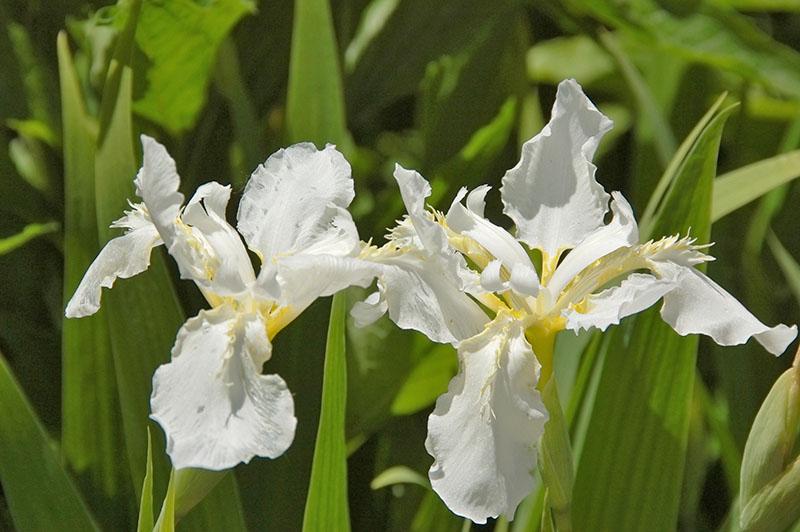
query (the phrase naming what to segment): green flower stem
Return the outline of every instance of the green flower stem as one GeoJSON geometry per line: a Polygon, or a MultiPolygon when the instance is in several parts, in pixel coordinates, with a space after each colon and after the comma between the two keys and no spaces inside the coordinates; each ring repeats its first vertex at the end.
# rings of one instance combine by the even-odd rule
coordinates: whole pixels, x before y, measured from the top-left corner
{"type": "Polygon", "coordinates": [[[531,330],[527,336],[537,357],[542,365],[540,380],[537,386],[549,415],[539,447],[539,466],[544,483],[547,489],[547,504],[552,513],[552,517],[559,532],[568,532],[572,530],[570,513],[572,490],[574,481],[572,453],[568,429],[559,400],[556,383],[552,371],[553,352],[556,333],[552,331],[531,330]]]}

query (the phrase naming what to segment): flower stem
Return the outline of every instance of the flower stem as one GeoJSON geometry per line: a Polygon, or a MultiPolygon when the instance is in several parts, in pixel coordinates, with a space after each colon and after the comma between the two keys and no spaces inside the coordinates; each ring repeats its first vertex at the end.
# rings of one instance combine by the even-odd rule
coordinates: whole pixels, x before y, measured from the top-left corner
{"type": "Polygon", "coordinates": [[[559,400],[556,381],[553,377],[553,353],[555,338],[555,331],[529,330],[528,338],[542,367],[540,379],[537,385],[549,415],[539,447],[539,466],[547,492],[547,503],[557,530],[561,532],[568,532],[572,531],[570,511],[573,482],[573,460],[568,428],[559,400]]]}

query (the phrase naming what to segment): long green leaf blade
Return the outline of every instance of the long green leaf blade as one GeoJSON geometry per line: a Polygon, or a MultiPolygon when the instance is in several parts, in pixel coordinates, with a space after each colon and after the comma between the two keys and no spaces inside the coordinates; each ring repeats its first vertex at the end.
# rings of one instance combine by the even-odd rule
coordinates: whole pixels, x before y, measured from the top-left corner
{"type": "MultiPolygon", "coordinates": [[[[677,520],[688,431],[689,411],[694,381],[697,336],[679,337],[662,321],[657,308],[653,308],[612,331],[577,473],[574,494],[574,523],[576,530],[674,530],[677,520]]],[[[674,181],[654,222],[653,236],[686,233],[691,228],[693,235],[703,242],[709,239],[712,189],[722,128],[733,107],[728,107],[715,114],[679,163],[674,181]]]]}
{"type": "Polygon", "coordinates": [[[346,307],[346,295],[338,294],[333,297],[327,342],[323,378],[322,403],[309,490],[304,515],[303,530],[308,532],[320,530],[335,530],[344,532],[350,530],[350,524],[347,493],[347,455],[345,435],[345,417],[347,386],[345,343],[346,307]]]}
{"type": "Polygon", "coordinates": [[[776,188],[800,176],[800,150],[796,150],[789,153],[781,154],[743,167],[720,176],[715,180],[712,207],[712,220],[715,221],[776,188]]]}
{"type": "Polygon", "coordinates": [[[21,532],[48,530],[99,530],[93,520],[72,481],[62,467],[57,452],[12,373],[4,357],[0,354],[0,454],[0,479],[5,497],[17,530],[21,532]]]}
{"type": "Polygon", "coordinates": [[[337,47],[332,18],[328,0],[296,0],[287,99],[287,125],[289,137],[292,142],[311,141],[322,147],[327,142],[337,142],[342,150],[348,151],[349,141],[346,132],[344,102],[337,47]]]}
{"type": "MultiPolygon", "coordinates": [[[[97,501],[98,506],[110,509],[121,505],[104,503],[115,498],[120,491],[129,492],[130,486],[124,460],[119,458],[122,441],[122,432],[116,419],[118,403],[111,348],[105,311],[101,310],[98,315],[83,319],[64,319],[62,333],[62,449],[68,465],[79,475],[87,477],[85,482],[91,501],[97,501]]],[[[94,163],[96,136],[96,124],[86,113],[83,99],[65,34],[58,36],[58,49],[64,136],[64,177],[65,199],[64,232],[64,294],[65,302],[73,293],[98,250],[94,189],[94,163]]]]}

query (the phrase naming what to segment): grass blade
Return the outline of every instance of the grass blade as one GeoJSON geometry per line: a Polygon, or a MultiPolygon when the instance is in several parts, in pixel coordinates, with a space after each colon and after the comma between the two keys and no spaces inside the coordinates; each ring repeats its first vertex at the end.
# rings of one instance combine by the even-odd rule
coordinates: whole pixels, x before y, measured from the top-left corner
{"type": "Polygon", "coordinates": [[[55,232],[61,227],[57,222],[47,222],[45,223],[33,223],[26,226],[18,233],[9,237],[0,239],[0,255],[6,254],[24,245],[37,237],[55,232]]]}
{"type": "Polygon", "coordinates": [[[776,188],[800,176],[800,149],[791,152],[779,155],[748,165],[720,176],[715,181],[712,208],[712,220],[715,221],[776,188]]]}
{"type": "Polygon", "coordinates": [[[62,467],[58,454],[11,371],[4,357],[0,354],[0,439],[3,451],[0,455],[0,477],[4,495],[16,528],[19,532],[46,530],[99,530],[72,481],[62,467]]]}
{"type": "Polygon", "coordinates": [[[297,0],[295,4],[294,27],[292,41],[287,100],[286,118],[289,138],[292,142],[311,141],[322,147],[327,142],[339,143],[340,149],[348,153],[350,141],[346,130],[344,102],[337,47],[330,7],[327,0],[297,0]]]}
{"type": "Polygon", "coordinates": [[[137,528],[137,532],[151,532],[153,529],[153,475],[152,452],[152,441],[150,432],[148,429],[147,438],[147,460],[144,478],[141,491],[141,497],[137,528]]]}
{"type": "Polygon", "coordinates": [[[322,402],[310,482],[303,523],[303,531],[330,530],[345,531],[350,530],[350,524],[347,493],[347,455],[345,433],[345,417],[347,386],[346,355],[345,350],[346,294],[338,294],[333,297],[328,333],[323,377],[322,402]]]}

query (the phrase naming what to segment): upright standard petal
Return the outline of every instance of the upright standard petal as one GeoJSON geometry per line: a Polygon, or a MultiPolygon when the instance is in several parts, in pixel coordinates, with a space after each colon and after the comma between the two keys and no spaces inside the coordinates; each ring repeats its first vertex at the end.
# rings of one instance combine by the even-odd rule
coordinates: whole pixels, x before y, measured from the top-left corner
{"type": "Polygon", "coordinates": [[[159,233],[147,217],[141,206],[134,206],[133,210],[126,213],[126,217],[114,223],[113,227],[126,227],[130,229],[123,235],[110,240],[95,259],[84,276],[66,308],[65,315],[69,318],[77,318],[94,314],[100,307],[102,287],[111,288],[117,278],[129,278],[144,271],[149,267],[151,250],[162,243],[159,233]]]}
{"type": "Polygon", "coordinates": [[[451,205],[446,218],[448,226],[455,232],[473,239],[497,259],[499,259],[506,268],[509,274],[517,264],[522,264],[536,276],[535,282],[538,286],[538,277],[526,252],[516,239],[507,231],[483,217],[484,204],[483,198],[490,187],[478,187],[467,196],[467,207],[461,204],[461,200],[464,196],[465,190],[460,191],[451,205]]]}
{"type": "Polygon", "coordinates": [[[405,169],[399,165],[395,165],[394,176],[397,182],[410,220],[417,236],[426,250],[431,254],[450,253],[454,252],[449,247],[446,234],[441,226],[428,216],[425,210],[426,200],[431,194],[430,184],[418,172],[405,169]]]}
{"type": "Polygon", "coordinates": [[[557,297],[567,284],[585,268],[597,260],[620,248],[638,244],[639,239],[638,226],[629,203],[619,192],[612,192],[611,208],[613,217],[610,223],[595,230],[579,243],[564,259],[558,266],[550,280],[548,287],[553,297],[557,297]]]}
{"type": "Polygon", "coordinates": [[[506,312],[502,312],[482,333],[458,345],[460,373],[451,381],[447,393],[438,398],[434,412],[429,418],[426,448],[435,460],[429,474],[433,488],[453,512],[477,523],[485,523],[487,518],[502,515],[512,519],[519,502],[532,491],[537,452],[537,443],[544,430],[547,415],[536,386],[540,367],[525,337],[522,325],[506,312]]]}
{"type": "Polygon", "coordinates": [[[180,216],[184,197],[178,190],[180,185],[180,179],[177,173],[175,163],[168,153],[165,147],[149,136],[142,135],[141,139],[143,150],[143,164],[136,177],[135,182],[137,195],[143,199],[153,223],[158,230],[169,250],[172,246],[178,230],[176,224],[180,216]]]}
{"type": "Polygon", "coordinates": [[[251,262],[240,236],[224,217],[231,190],[229,186],[223,186],[215,182],[209,182],[199,187],[184,209],[182,220],[191,226],[191,235],[206,248],[207,279],[200,284],[220,295],[234,295],[247,289],[256,280],[251,262]]]}
{"type": "Polygon", "coordinates": [[[192,467],[214,470],[228,469],[255,456],[274,458],[282,454],[293,441],[296,423],[292,396],[282,378],[277,375],[261,375],[261,367],[270,355],[270,345],[263,320],[257,314],[239,314],[227,305],[208,311],[201,311],[199,315],[187,321],[179,332],[172,353],[172,361],[159,367],[153,378],[153,391],[151,399],[152,418],[161,425],[167,436],[167,451],[176,469],[192,467]]]}
{"type": "Polygon", "coordinates": [[[312,143],[300,143],[276,152],[254,171],[245,188],[238,210],[238,228],[250,248],[261,255],[262,260],[281,255],[289,255],[299,252],[309,253],[309,249],[318,248],[321,252],[342,256],[356,253],[358,246],[358,235],[347,209],[354,196],[350,165],[332,144],[319,151],[312,143]]]}
{"type": "Polygon", "coordinates": [[[664,303],[661,313],[662,317],[679,335],[696,334],[704,334],[709,336],[719,345],[737,345],[745,342],[753,336],[766,350],[775,355],[780,355],[797,336],[797,327],[780,324],[774,327],[768,327],[751,314],[739,301],[708,277],[694,268],[668,262],[655,264],[654,269],[665,278],[674,278],[676,287],[664,296],[664,303]]]}
{"type": "Polygon", "coordinates": [[[537,248],[551,256],[576,245],[590,233],[602,225],[608,199],[607,195],[595,179],[595,167],[591,160],[603,135],[612,127],[612,122],[600,112],[585,95],[575,80],[565,80],[559,84],[551,119],[541,132],[523,145],[521,161],[503,176],[501,192],[505,212],[516,224],[519,238],[533,248],[537,248]]]}

